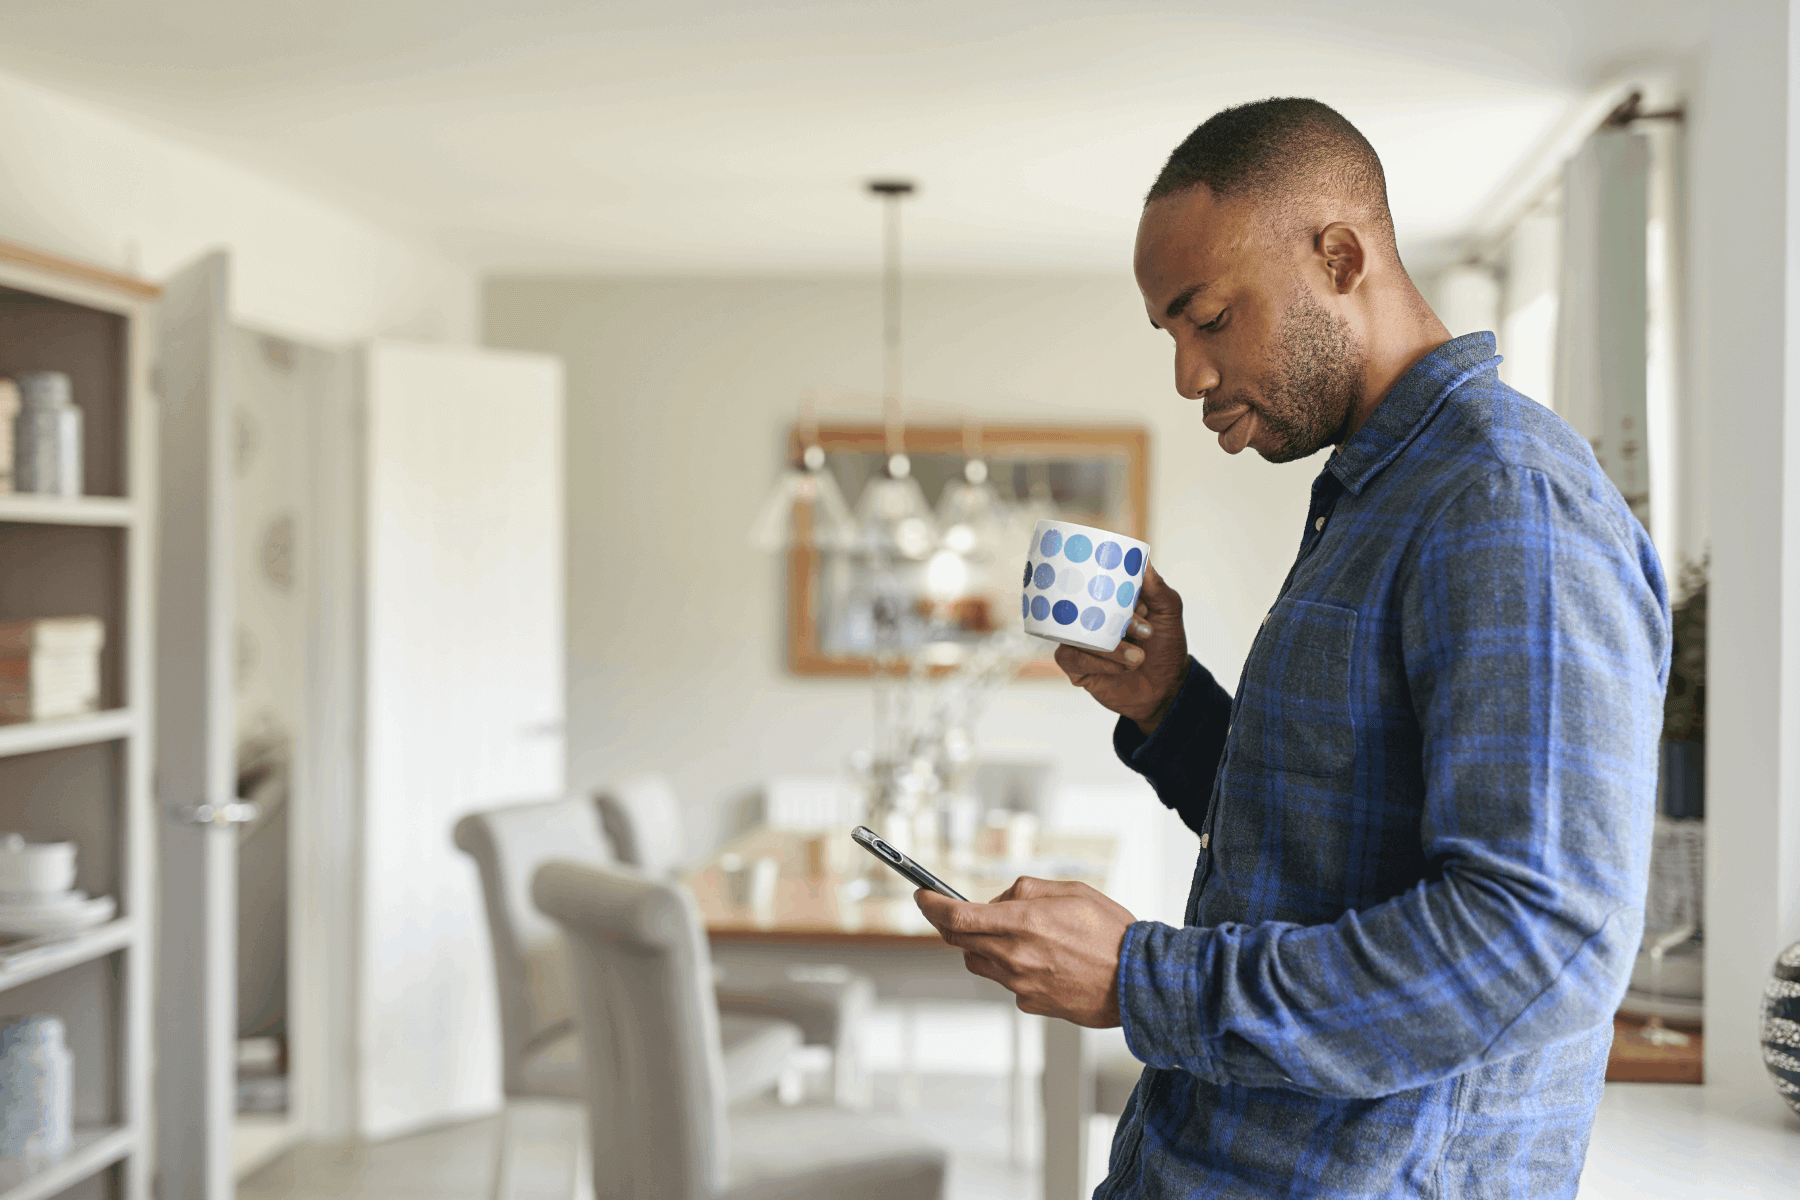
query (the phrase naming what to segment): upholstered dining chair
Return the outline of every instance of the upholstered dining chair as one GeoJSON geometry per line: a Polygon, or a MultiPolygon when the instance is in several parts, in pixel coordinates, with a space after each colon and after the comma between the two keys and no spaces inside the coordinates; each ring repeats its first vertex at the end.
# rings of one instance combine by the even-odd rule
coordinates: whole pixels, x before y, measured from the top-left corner
{"type": "Polygon", "coordinates": [[[718,1019],[707,942],[692,896],[679,883],[601,866],[554,862],[539,868],[531,892],[538,908],[562,926],[588,1077],[588,1111],[595,1197],[605,1200],[941,1200],[947,1160],[943,1152],[901,1126],[829,1105],[776,1106],[764,1101],[730,1105],[715,1025],[718,1019]]]}
{"type": "MultiPolygon", "coordinates": [[[[861,1031],[875,1000],[875,987],[870,977],[838,964],[775,965],[751,948],[720,946],[711,951],[716,989],[722,1011],[785,1018],[801,1026],[806,1044],[830,1049],[832,1098],[844,1108],[867,1109],[872,1102],[872,1077],[867,1070],[861,1046],[861,1031]]],[[[597,796],[603,824],[619,861],[655,878],[671,878],[683,867],[685,834],[679,799],[669,779],[658,772],[631,776],[600,791],[597,796]]]]}
{"type": "MultiPolygon", "coordinates": [[[[507,1100],[542,1100],[582,1103],[586,1096],[561,937],[555,925],[530,904],[531,876],[541,864],[554,858],[608,864],[614,861],[591,798],[579,797],[509,806],[468,815],[455,826],[455,843],[475,861],[481,881],[493,954],[501,1020],[503,1084],[507,1100]]],[[[723,1017],[719,1026],[726,1093],[736,1101],[782,1085],[802,1040],[802,1030],[791,1022],[765,1016],[734,1014],[723,1017]]],[[[494,1196],[509,1195],[514,1133],[510,1103],[504,1114],[495,1170],[494,1196]]]]}

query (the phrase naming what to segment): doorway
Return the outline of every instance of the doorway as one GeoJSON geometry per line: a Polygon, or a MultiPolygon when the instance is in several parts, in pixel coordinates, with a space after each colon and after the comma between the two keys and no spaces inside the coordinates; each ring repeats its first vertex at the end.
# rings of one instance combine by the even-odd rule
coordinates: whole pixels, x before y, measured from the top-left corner
{"type": "Polygon", "coordinates": [[[318,646],[315,620],[320,538],[312,503],[317,416],[337,378],[341,355],[257,331],[235,327],[232,332],[235,611],[233,715],[237,798],[256,806],[255,815],[237,827],[236,1033],[233,1166],[242,1177],[305,1133],[298,1096],[305,1056],[297,1053],[294,991],[296,840],[306,834],[305,814],[318,796],[311,765],[313,693],[318,646]]]}

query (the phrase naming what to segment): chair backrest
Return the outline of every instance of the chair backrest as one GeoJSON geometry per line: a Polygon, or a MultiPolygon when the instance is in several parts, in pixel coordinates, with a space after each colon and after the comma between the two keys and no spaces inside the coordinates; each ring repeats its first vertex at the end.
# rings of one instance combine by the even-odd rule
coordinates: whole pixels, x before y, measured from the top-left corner
{"type": "Polygon", "coordinates": [[[592,800],[584,796],[551,801],[521,804],[470,814],[455,827],[455,844],[475,860],[481,879],[495,965],[502,1030],[504,1083],[508,1094],[524,1094],[523,1063],[531,1051],[573,1027],[573,1008],[561,940],[556,926],[533,906],[529,894],[536,868],[553,859],[605,864],[615,861],[592,800]]]}
{"type": "Polygon", "coordinates": [[[597,796],[604,825],[619,860],[652,876],[668,876],[679,868],[684,858],[684,834],[679,799],[668,776],[653,772],[636,775],[601,790],[597,796]]]}
{"type": "Polygon", "coordinates": [[[561,925],[569,959],[584,1062],[596,1199],[706,1200],[724,1191],[727,1161],[726,1089],[707,945],[692,897],[678,883],[608,868],[557,862],[539,868],[532,891],[537,906],[561,925]]]}

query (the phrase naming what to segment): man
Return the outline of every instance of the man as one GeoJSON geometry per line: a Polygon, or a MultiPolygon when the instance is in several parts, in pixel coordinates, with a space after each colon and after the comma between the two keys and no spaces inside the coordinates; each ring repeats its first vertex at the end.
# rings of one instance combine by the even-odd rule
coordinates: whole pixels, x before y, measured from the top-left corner
{"type": "Polygon", "coordinates": [[[1180,596],[1151,571],[1127,642],[1106,656],[1063,646],[1056,659],[1072,681],[1119,715],[1115,747],[1199,837],[1199,855],[1183,929],[1141,921],[1089,887],[1024,879],[988,906],[917,893],[920,906],[976,972],[1009,986],[1022,1009],[1094,1026],[1120,1024],[1145,1070],[1117,1130],[1101,1197],[1537,1197],[1574,1195],[1610,1046],[1611,1020],[1640,940],[1669,635],[1665,583],[1652,545],[1577,433],[1498,380],[1491,334],[1451,338],[1408,279],[1397,254],[1379,159],[1336,111],[1311,100],[1270,100],[1217,113],[1176,150],[1148,195],[1134,265],[1152,324],[1174,338],[1177,391],[1199,403],[1222,448],[1283,463],[1335,445],[1314,484],[1297,558],[1253,642],[1234,697],[1186,653],[1180,596]]]}

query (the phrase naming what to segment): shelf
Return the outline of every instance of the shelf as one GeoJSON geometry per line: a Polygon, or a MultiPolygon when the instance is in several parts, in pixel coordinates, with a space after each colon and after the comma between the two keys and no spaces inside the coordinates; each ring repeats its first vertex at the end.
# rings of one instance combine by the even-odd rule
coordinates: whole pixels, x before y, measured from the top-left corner
{"type": "Polygon", "coordinates": [[[74,1132],[70,1153],[56,1162],[28,1165],[15,1161],[0,1161],[0,1200],[46,1200],[118,1161],[135,1149],[136,1136],[132,1130],[118,1126],[81,1127],[74,1132]]]}
{"type": "Polygon", "coordinates": [[[106,742],[125,738],[136,731],[136,718],[132,709],[114,709],[78,717],[0,725],[0,757],[4,757],[106,742]]]}
{"type": "Polygon", "coordinates": [[[0,963],[0,993],[31,981],[106,955],[128,946],[133,942],[136,928],[130,917],[122,917],[76,935],[65,941],[31,951],[15,964],[0,963]]]}
{"type": "Polygon", "coordinates": [[[0,522],[82,525],[87,526],[131,526],[136,520],[136,505],[129,499],[114,497],[90,497],[70,498],[22,493],[0,493],[0,522]]]}

